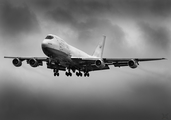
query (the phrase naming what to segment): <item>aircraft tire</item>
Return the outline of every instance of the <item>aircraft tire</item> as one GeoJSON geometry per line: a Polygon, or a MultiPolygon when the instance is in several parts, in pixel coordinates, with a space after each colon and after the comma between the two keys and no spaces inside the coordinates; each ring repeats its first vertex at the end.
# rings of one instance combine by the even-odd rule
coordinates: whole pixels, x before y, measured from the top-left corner
{"type": "Polygon", "coordinates": [[[54,77],[55,76],[58,74],[54,73],[54,77]]]}
{"type": "Polygon", "coordinates": [[[76,73],[76,74],[79,78],[79,73],[77,72],[76,73]]]}
{"type": "Polygon", "coordinates": [[[57,76],[59,76],[59,73],[56,73],[57,76]]]}
{"type": "Polygon", "coordinates": [[[65,75],[68,76],[68,72],[66,72],[65,75]]]}

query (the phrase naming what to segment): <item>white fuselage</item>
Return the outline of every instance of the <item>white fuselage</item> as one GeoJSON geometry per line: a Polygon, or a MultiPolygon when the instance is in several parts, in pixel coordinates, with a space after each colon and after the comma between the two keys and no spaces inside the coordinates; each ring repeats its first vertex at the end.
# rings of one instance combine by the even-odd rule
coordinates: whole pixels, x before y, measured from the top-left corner
{"type": "Polygon", "coordinates": [[[94,58],[94,56],[89,55],[86,53],[70,45],[63,40],[59,37],[55,35],[50,34],[43,40],[42,45],[42,49],[46,56],[47,55],[49,57],[56,58],[60,60],[61,59],[70,59],[71,57],[74,58],[94,58]]]}

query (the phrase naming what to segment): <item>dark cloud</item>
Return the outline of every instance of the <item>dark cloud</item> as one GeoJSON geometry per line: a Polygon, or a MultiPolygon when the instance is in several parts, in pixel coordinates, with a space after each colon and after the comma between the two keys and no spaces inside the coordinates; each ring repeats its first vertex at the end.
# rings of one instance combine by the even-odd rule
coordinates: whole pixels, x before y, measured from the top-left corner
{"type": "Polygon", "coordinates": [[[1,2],[0,21],[0,25],[3,37],[5,35],[10,36],[17,35],[21,33],[33,33],[38,31],[39,27],[39,25],[36,17],[34,13],[30,11],[29,7],[25,4],[23,4],[19,6],[15,6],[11,3],[8,1],[5,1],[1,2]]]}
{"type": "MultiPolygon", "coordinates": [[[[54,3],[53,1],[55,0],[33,0],[31,1],[32,5],[33,5],[39,8],[40,9],[48,9],[55,4],[54,3]]],[[[30,1],[29,0],[29,2],[30,2],[30,1]]]]}
{"type": "MultiPolygon", "coordinates": [[[[169,93],[170,89],[169,86],[170,88],[170,80],[168,79],[158,79],[147,77],[146,77],[142,80],[141,84],[136,84],[136,85],[134,84],[132,85],[133,95],[137,96],[138,98],[148,102],[149,104],[153,104],[153,103],[160,106],[162,111],[163,108],[164,110],[167,109],[171,109],[171,106],[170,101],[171,97],[169,93]]],[[[142,79],[141,77],[140,79],[142,79]]]]}
{"type": "Polygon", "coordinates": [[[74,18],[72,13],[71,10],[67,9],[67,10],[59,8],[57,9],[56,9],[52,11],[50,11],[47,13],[48,17],[49,17],[49,16],[57,22],[60,23],[66,24],[70,24],[74,25],[78,23],[77,22],[76,18],[74,18]]]}
{"type": "Polygon", "coordinates": [[[159,15],[165,17],[166,17],[170,16],[171,8],[171,1],[169,0],[163,0],[165,1],[161,0],[153,0],[151,6],[151,10],[153,14],[154,12],[154,15],[159,15]]]}
{"type": "MultiPolygon", "coordinates": [[[[125,39],[125,35],[124,28],[121,27],[115,19],[120,19],[125,22],[130,19],[136,23],[140,20],[144,22],[145,18],[149,23],[149,25],[144,24],[140,24],[143,33],[142,38],[145,39],[150,46],[149,47],[159,48],[163,49],[167,52],[169,49],[170,37],[168,28],[163,26],[153,26],[152,23],[159,19],[157,18],[166,18],[170,16],[171,9],[171,2],[167,0],[166,1],[156,0],[144,0],[146,1],[138,0],[124,0],[120,1],[116,0],[106,0],[108,1],[97,0],[88,1],[80,0],[82,1],[76,0],[71,1],[65,0],[55,7],[54,5],[51,9],[47,9],[47,14],[45,15],[49,20],[49,18],[55,21],[55,22],[69,27],[77,33],[79,37],[77,38],[84,41],[91,40],[95,40],[99,36],[107,35],[108,39],[112,40],[117,42],[117,44],[123,43],[125,39]],[[114,18],[109,20],[110,16],[114,18]]],[[[53,1],[49,1],[55,4],[59,2],[53,1]]]]}
{"type": "MultiPolygon", "coordinates": [[[[135,120],[139,119],[140,120],[148,119],[153,120],[159,119],[162,117],[162,113],[167,113],[171,110],[171,106],[170,101],[171,97],[169,93],[169,86],[164,83],[165,82],[160,83],[156,83],[160,79],[152,79],[146,78],[142,80],[145,82],[131,84],[133,85],[128,84],[129,87],[124,89],[122,92],[119,92],[119,95],[114,94],[115,91],[104,98],[106,99],[99,99],[100,96],[98,96],[94,93],[87,93],[93,95],[86,96],[81,92],[79,96],[71,97],[63,97],[66,95],[55,94],[55,95],[48,93],[50,92],[45,93],[38,89],[34,91],[30,90],[29,86],[25,86],[25,84],[20,83],[21,81],[17,78],[13,76],[13,79],[9,78],[4,78],[6,83],[3,83],[3,87],[1,87],[0,98],[0,114],[1,114],[0,118],[4,120],[21,119],[54,119],[77,120],[83,119],[86,120],[95,120],[93,119],[106,120],[116,119],[123,120],[131,120],[129,119],[135,120]]],[[[62,93],[65,94],[66,91],[62,93]]]]}
{"type": "Polygon", "coordinates": [[[109,1],[103,2],[105,1],[95,0],[71,0],[73,1],[67,0],[49,0],[51,1],[45,0],[39,0],[35,1],[32,1],[31,4],[41,9],[49,10],[52,9],[66,9],[71,12],[80,14],[82,13],[84,15],[89,15],[93,13],[101,13],[103,11],[109,10],[110,6],[111,5],[109,1]],[[48,5],[52,5],[51,6],[49,9],[48,5]],[[47,8],[46,6],[47,4],[47,8]]]}
{"type": "Polygon", "coordinates": [[[27,7],[26,5],[21,6],[17,6],[17,7],[12,5],[8,2],[5,2],[5,4],[1,11],[2,15],[1,25],[3,29],[4,30],[12,32],[10,33],[15,33],[17,28],[18,33],[20,31],[29,31],[34,30],[35,26],[37,27],[37,22],[38,24],[36,17],[30,10],[31,7],[34,6],[36,10],[40,9],[45,13],[43,14],[49,18],[49,16],[58,23],[62,23],[65,25],[71,25],[76,27],[77,28],[83,28],[82,23],[87,24],[83,22],[89,21],[91,21],[87,19],[97,18],[96,19],[98,23],[98,19],[100,19],[106,17],[106,15],[113,16],[118,17],[116,18],[122,17],[123,20],[125,17],[132,18],[142,18],[143,16],[148,17],[155,17],[157,16],[162,17],[166,17],[169,15],[171,6],[171,2],[168,0],[163,1],[159,0],[124,0],[120,1],[116,0],[109,0],[105,1],[101,0],[71,0],[73,1],[67,0],[39,0],[29,1],[25,0],[24,2],[29,3],[27,7]]]}
{"type": "Polygon", "coordinates": [[[110,20],[106,19],[99,19],[91,18],[93,19],[89,19],[86,21],[77,25],[77,29],[79,34],[79,40],[85,40],[85,41],[94,39],[95,40],[97,39],[98,41],[103,38],[101,37],[104,35],[106,35],[108,40],[113,41],[113,43],[117,43],[118,45],[122,43],[124,41],[125,33],[123,29],[118,25],[116,25],[112,24],[110,20]],[[98,35],[98,39],[97,37],[98,35]]]}
{"type": "Polygon", "coordinates": [[[139,23],[140,30],[142,31],[142,38],[145,42],[146,40],[146,42],[149,47],[153,46],[151,47],[158,49],[162,49],[168,51],[170,47],[170,32],[168,28],[163,26],[150,24],[144,22],[140,22],[142,23],[139,23]]]}
{"type": "MultiPolygon", "coordinates": [[[[4,33],[16,34],[25,32],[25,33],[33,31],[38,28],[38,22],[34,13],[38,10],[49,20],[50,19],[64,26],[69,27],[78,34],[78,39],[83,41],[97,38],[97,36],[101,37],[103,35],[107,35],[109,39],[116,40],[117,42],[121,42],[124,40],[125,36],[124,28],[119,25],[115,19],[121,19],[121,20],[129,18],[133,21],[137,22],[137,18],[142,20],[146,17],[149,22],[149,26],[153,20],[159,17],[163,18],[167,18],[170,14],[171,2],[168,0],[163,1],[159,0],[120,0],[122,1],[116,0],[109,0],[105,1],[101,0],[58,0],[35,0],[29,1],[25,0],[24,3],[21,1],[22,4],[15,6],[6,1],[3,6],[1,12],[1,25],[2,31],[6,31],[4,33]],[[114,17],[113,18],[109,20],[110,17],[114,17]]],[[[152,27],[150,31],[151,33],[144,32],[144,37],[150,39],[150,38],[155,39],[150,41],[155,41],[157,45],[161,44],[160,45],[168,48],[167,42],[169,37],[167,28],[162,27],[157,30],[152,27]],[[159,39],[163,39],[162,41],[159,39]]]]}
{"type": "Polygon", "coordinates": [[[57,0],[52,0],[48,1],[44,0],[42,1],[38,0],[33,2],[32,2],[34,6],[38,6],[38,8],[49,10],[50,9],[65,9],[66,10],[70,12],[68,13],[73,13],[77,15],[76,17],[79,19],[79,17],[86,16],[97,16],[107,14],[119,16],[134,17],[151,17],[149,16],[157,17],[155,16],[162,17],[167,17],[170,15],[171,7],[171,1],[169,0],[163,0],[165,1],[159,0],[115,0],[105,0],[107,1],[101,0],[57,0]],[[51,7],[49,8],[48,6],[51,5],[51,7]]]}
{"type": "Polygon", "coordinates": [[[98,35],[99,37],[103,37],[101,36],[106,35],[108,38],[114,40],[112,41],[117,41],[118,44],[122,42],[124,40],[125,34],[122,28],[118,25],[113,25],[111,21],[107,19],[103,18],[98,18],[94,16],[89,17],[82,20],[80,20],[80,18],[76,16],[74,12],[69,9],[61,9],[57,8],[57,9],[48,12],[48,17],[53,19],[54,20],[58,23],[62,23],[65,27],[66,25],[71,27],[72,29],[73,30],[77,32],[79,36],[78,37],[79,40],[84,40],[86,41],[92,39],[96,39],[98,35]]]}

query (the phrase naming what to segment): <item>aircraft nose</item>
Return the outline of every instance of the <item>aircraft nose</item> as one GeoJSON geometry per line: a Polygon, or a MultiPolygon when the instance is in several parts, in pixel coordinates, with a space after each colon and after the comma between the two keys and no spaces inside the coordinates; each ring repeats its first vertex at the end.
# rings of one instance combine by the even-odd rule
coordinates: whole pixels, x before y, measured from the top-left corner
{"type": "Polygon", "coordinates": [[[44,39],[41,45],[42,45],[42,49],[43,48],[48,46],[48,40],[44,39]]]}

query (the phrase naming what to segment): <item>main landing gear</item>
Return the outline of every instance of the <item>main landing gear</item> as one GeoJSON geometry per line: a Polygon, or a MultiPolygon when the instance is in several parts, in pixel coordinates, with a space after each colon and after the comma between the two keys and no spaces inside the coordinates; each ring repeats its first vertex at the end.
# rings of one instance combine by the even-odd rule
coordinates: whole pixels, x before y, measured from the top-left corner
{"type": "MultiPolygon", "coordinates": [[[[83,75],[80,71],[75,73],[77,74],[76,75],[79,77],[79,76],[82,77],[83,75]]],[[[85,78],[86,76],[89,77],[89,73],[87,72],[85,72],[84,75],[85,78]]]]}
{"type": "Polygon", "coordinates": [[[72,76],[72,73],[70,72],[70,68],[68,68],[68,72],[65,73],[66,76],[72,76]]]}
{"type": "Polygon", "coordinates": [[[76,74],[79,78],[80,75],[82,78],[82,74],[79,70],[79,72],[76,72],[76,74]]]}
{"type": "Polygon", "coordinates": [[[67,75],[65,76],[72,76],[72,74],[73,73],[69,72],[64,73],[67,75]]]}
{"type": "MultiPolygon", "coordinates": [[[[80,77],[84,76],[85,77],[89,77],[90,75],[88,71],[86,72],[83,73],[85,74],[81,73],[81,71],[79,71],[75,73],[76,75],[76,76],[80,77]]],[[[59,76],[59,70],[55,68],[54,70],[53,68],[54,76],[59,76]]],[[[65,75],[68,76],[72,76],[72,72],[71,74],[70,69],[67,69],[69,70],[65,72],[65,75]]],[[[75,71],[74,70],[74,72],[75,72],[75,71]]]]}
{"type": "Polygon", "coordinates": [[[89,77],[90,76],[89,72],[85,72],[84,75],[85,78],[86,76],[89,77]]]}

